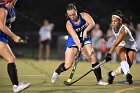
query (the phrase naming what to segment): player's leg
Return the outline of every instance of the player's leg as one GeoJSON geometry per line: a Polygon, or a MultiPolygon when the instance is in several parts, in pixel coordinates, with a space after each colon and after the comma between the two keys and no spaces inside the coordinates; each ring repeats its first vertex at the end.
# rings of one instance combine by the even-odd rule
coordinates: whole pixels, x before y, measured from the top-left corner
{"type": "MultiPolygon", "coordinates": [[[[92,44],[86,44],[83,49],[83,51],[89,61],[90,63],[91,61],[92,67],[93,68],[99,64],[100,63],[96,62],[96,59],[94,51],[91,45],[92,44]]],[[[95,75],[99,85],[106,85],[109,83],[107,83],[102,80],[101,69],[100,67],[96,69],[95,68],[94,73],[95,75]]]]}
{"type": "Polygon", "coordinates": [[[127,58],[130,69],[132,65],[136,54],[135,50],[131,50],[127,51],[127,58]]]}
{"type": "Polygon", "coordinates": [[[129,55],[126,53],[128,53],[125,47],[124,49],[123,47],[122,51],[123,52],[118,55],[120,55],[121,63],[120,62],[122,70],[124,73],[126,77],[127,82],[130,84],[134,83],[133,82],[132,79],[132,75],[130,73],[130,69],[129,68],[131,67],[129,67],[127,55],[129,55]]]}
{"type": "Polygon", "coordinates": [[[43,45],[42,43],[39,44],[38,53],[38,60],[41,60],[42,59],[42,55],[43,45]]]}
{"type": "MultiPolygon", "coordinates": [[[[113,71],[110,71],[108,74],[108,82],[109,84],[113,84],[113,79],[114,81],[115,76],[120,75],[122,73],[123,73],[121,66],[118,67],[118,68],[113,71]]],[[[117,55],[119,56],[119,54],[123,47],[121,47],[119,46],[118,48],[118,45],[115,49],[117,55]]]]}
{"type": "Polygon", "coordinates": [[[73,47],[69,48],[67,48],[65,52],[65,63],[60,64],[56,70],[55,70],[51,79],[52,83],[55,83],[58,78],[59,75],[63,72],[67,70],[71,67],[75,56],[77,52],[77,48],[73,47]]]}
{"type": "Polygon", "coordinates": [[[7,68],[9,76],[13,85],[18,85],[17,71],[16,69],[15,62],[15,57],[10,48],[11,47],[7,46],[9,45],[2,42],[0,42],[0,55],[6,60],[8,64],[7,63],[7,68]]]}
{"type": "Polygon", "coordinates": [[[46,44],[45,48],[46,46],[46,61],[48,61],[50,56],[50,45],[48,44],[46,44]]]}
{"type": "MultiPolygon", "coordinates": [[[[127,61],[129,65],[129,67],[130,69],[132,65],[135,57],[135,50],[129,49],[127,49],[127,61]]],[[[131,84],[133,83],[132,78],[132,76],[129,72],[126,76],[127,83],[128,81],[130,85],[131,84]]]]}
{"type": "MultiPolygon", "coordinates": [[[[121,66],[120,66],[114,71],[109,72],[108,77],[109,75],[108,81],[111,85],[112,84],[114,77],[122,73],[122,72],[126,75],[126,79],[128,75],[131,76],[128,62],[127,61],[127,53],[125,48],[120,46],[119,45],[116,49],[116,51],[119,56],[121,60],[121,64],[120,62],[121,66]],[[111,79],[112,76],[112,81],[111,79]]],[[[132,84],[133,83],[132,80],[128,80],[130,81],[126,80],[130,83],[128,84],[132,84]]]]}
{"type": "Polygon", "coordinates": [[[0,43],[0,55],[6,60],[8,64],[7,63],[7,68],[8,74],[10,78],[13,85],[13,88],[14,92],[18,92],[21,91],[26,88],[29,87],[30,83],[22,84],[23,85],[19,84],[18,78],[17,71],[15,63],[15,57],[10,48],[8,44],[1,42],[0,43]]]}
{"type": "Polygon", "coordinates": [[[45,46],[46,50],[46,61],[48,61],[50,56],[50,49],[51,51],[50,46],[51,40],[48,39],[46,42],[45,46]]]}

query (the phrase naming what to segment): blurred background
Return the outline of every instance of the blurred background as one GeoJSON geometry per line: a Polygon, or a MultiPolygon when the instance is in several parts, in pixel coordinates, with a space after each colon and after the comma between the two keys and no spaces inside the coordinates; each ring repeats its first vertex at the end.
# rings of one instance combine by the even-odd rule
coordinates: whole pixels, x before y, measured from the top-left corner
{"type": "MultiPolygon", "coordinates": [[[[66,5],[70,3],[74,3],[77,7],[80,12],[85,11],[86,11],[92,16],[94,20],[98,25],[94,30],[100,30],[100,34],[98,39],[103,45],[102,41],[103,42],[105,43],[105,49],[103,48],[99,49],[101,45],[99,43],[97,47],[93,45],[99,54],[99,60],[101,60],[103,54],[102,53],[106,52],[107,48],[106,44],[108,42],[105,42],[99,38],[103,35],[105,35],[108,33],[111,15],[114,11],[119,10],[121,10],[123,13],[130,21],[127,26],[131,25],[131,27],[134,32],[134,36],[136,37],[137,28],[137,24],[139,24],[140,22],[140,14],[139,9],[140,11],[140,5],[139,0],[18,0],[18,1],[15,7],[16,9],[16,14],[17,18],[15,22],[13,23],[12,27],[12,31],[16,33],[24,39],[25,39],[29,42],[26,44],[16,44],[12,42],[10,42],[11,47],[13,50],[16,56],[22,58],[32,58],[38,60],[39,39],[39,31],[45,19],[49,20],[49,23],[53,23],[55,25],[54,26],[51,32],[52,38],[50,47],[50,59],[62,59],[64,58],[65,44],[66,35],[68,35],[68,34],[65,27],[66,20],[65,15],[66,11],[65,10],[66,5]]],[[[45,54],[43,54],[43,59],[45,59],[45,54]]],[[[84,57],[81,59],[86,60],[84,57]]]]}

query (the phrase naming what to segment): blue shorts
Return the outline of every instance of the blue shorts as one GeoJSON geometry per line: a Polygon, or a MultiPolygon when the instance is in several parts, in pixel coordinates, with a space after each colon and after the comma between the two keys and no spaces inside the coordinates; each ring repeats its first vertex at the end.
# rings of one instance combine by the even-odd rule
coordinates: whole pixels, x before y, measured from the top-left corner
{"type": "MultiPolygon", "coordinates": [[[[73,40],[74,39],[70,36],[69,36],[66,42],[66,49],[68,47],[69,48],[73,47],[77,47],[77,46],[73,40]]],[[[92,38],[88,37],[83,41],[83,38],[81,37],[79,38],[81,43],[84,42],[84,45],[89,44],[91,44],[91,39],[92,38]]]]}
{"type": "Polygon", "coordinates": [[[8,43],[8,36],[4,33],[0,31],[0,41],[3,42],[8,43]]]}

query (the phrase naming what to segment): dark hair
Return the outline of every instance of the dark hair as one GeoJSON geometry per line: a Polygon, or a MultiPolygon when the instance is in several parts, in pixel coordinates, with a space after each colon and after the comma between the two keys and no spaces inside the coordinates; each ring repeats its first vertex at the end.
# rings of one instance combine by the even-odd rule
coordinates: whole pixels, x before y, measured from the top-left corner
{"type": "MultiPolygon", "coordinates": [[[[66,12],[68,10],[72,10],[73,9],[77,11],[77,9],[75,5],[71,3],[67,5],[66,8],[66,12]]],[[[69,18],[67,14],[67,12],[65,15],[67,20],[69,20],[69,18]]]]}
{"type": "Polygon", "coordinates": [[[72,10],[73,9],[77,11],[77,9],[75,5],[71,3],[72,4],[68,4],[66,7],[66,10],[72,10]]]}
{"type": "Polygon", "coordinates": [[[127,23],[129,21],[120,10],[116,10],[113,14],[112,12],[112,15],[116,15],[120,17],[121,18],[123,23],[127,23]]]}

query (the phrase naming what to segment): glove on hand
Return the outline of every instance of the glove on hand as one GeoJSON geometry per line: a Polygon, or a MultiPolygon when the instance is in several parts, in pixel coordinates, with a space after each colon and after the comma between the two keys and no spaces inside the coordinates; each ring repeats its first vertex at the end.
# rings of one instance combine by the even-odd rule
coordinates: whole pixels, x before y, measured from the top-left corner
{"type": "Polygon", "coordinates": [[[110,61],[111,59],[111,54],[109,53],[108,52],[105,58],[106,62],[110,61]]]}

